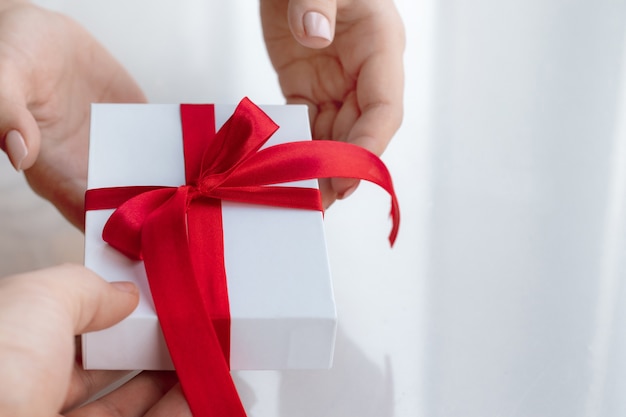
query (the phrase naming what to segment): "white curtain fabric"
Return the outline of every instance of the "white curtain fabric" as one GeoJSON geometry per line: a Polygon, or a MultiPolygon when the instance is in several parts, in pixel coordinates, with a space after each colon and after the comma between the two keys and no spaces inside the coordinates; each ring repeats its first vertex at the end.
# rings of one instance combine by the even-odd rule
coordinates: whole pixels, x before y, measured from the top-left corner
{"type": "Polygon", "coordinates": [[[428,330],[423,334],[425,366],[423,416],[618,416],[626,414],[626,364],[625,253],[626,153],[626,1],[490,1],[466,2],[450,0],[438,2],[434,46],[430,173],[433,208],[429,219],[429,267],[427,275],[428,330]]]}

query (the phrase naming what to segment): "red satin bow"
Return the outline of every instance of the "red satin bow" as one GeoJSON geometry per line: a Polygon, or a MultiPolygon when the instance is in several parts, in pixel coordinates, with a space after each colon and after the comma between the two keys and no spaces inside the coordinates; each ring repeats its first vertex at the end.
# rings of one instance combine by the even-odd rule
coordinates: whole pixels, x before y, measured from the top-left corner
{"type": "Polygon", "coordinates": [[[93,210],[118,207],[107,222],[103,232],[103,239],[122,252],[136,259],[143,259],[157,315],[184,393],[194,416],[246,416],[229,373],[230,317],[223,254],[221,200],[322,211],[319,191],[314,189],[280,186],[275,184],[308,179],[344,177],[368,180],[384,188],[392,197],[391,213],[393,224],[389,239],[393,246],[399,226],[399,210],[390,175],[380,159],[365,149],[345,143],[328,141],[308,141],[284,143],[258,151],[278,128],[272,120],[249,100],[245,98],[221,129],[215,134],[213,107],[209,105],[180,105],[184,142],[186,185],[178,187],[124,187],[88,190],[86,197],[86,210],[93,210]]]}

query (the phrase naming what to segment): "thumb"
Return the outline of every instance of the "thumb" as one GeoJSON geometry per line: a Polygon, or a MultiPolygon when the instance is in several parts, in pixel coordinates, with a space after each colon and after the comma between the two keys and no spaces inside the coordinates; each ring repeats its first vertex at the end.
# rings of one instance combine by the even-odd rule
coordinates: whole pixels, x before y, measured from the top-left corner
{"type": "Polygon", "coordinates": [[[336,0],[290,0],[288,7],[288,16],[289,26],[294,37],[298,42],[304,46],[317,49],[326,47],[331,44],[334,37],[337,8],[336,0]]]}
{"type": "Polygon", "coordinates": [[[76,335],[109,327],[120,321],[134,310],[139,300],[138,288],[130,282],[117,282],[109,283],[87,268],[78,265],[66,264],[0,279],[0,319],[13,318],[22,322],[23,327],[40,326],[44,319],[54,323],[54,327],[63,326],[67,331],[76,335]]]}
{"type": "Polygon", "coordinates": [[[0,147],[7,155],[14,168],[18,171],[28,169],[34,164],[40,149],[40,140],[41,136],[39,128],[35,119],[27,107],[25,100],[25,95],[16,83],[6,88],[0,84],[3,93],[0,99],[0,147]]]}
{"type": "Polygon", "coordinates": [[[65,295],[60,299],[64,302],[73,324],[74,334],[78,335],[83,333],[107,328],[117,323],[130,314],[137,305],[139,298],[137,286],[129,282],[116,282],[108,283],[93,272],[81,266],[73,265],[65,265],[47,270],[61,275],[58,280],[50,280],[58,282],[54,290],[65,295]]]}

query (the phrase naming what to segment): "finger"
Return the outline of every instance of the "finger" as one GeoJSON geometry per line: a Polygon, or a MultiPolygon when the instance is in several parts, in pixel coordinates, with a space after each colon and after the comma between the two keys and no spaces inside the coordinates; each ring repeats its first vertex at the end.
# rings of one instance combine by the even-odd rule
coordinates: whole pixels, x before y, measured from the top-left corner
{"type": "Polygon", "coordinates": [[[82,362],[82,340],[81,336],[75,336],[75,360],[70,382],[65,399],[63,409],[68,410],[86,402],[109,387],[114,383],[118,383],[125,378],[129,379],[135,371],[90,370],[84,370],[82,362]]]}
{"type": "MultiPolygon", "coordinates": [[[[402,99],[400,98],[395,101],[381,101],[377,103],[372,103],[365,106],[365,110],[357,120],[351,130],[347,138],[347,142],[357,145],[369,150],[375,154],[381,156],[386,147],[399,127],[402,119],[402,99]]],[[[337,199],[345,199],[355,191],[359,184],[359,180],[348,178],[332,178],[330,181],[330,195],[335,195],[337,199]]]]}
{"type": "Polygon", "coordinates": [[[56,320],[60,326],[67,326],[75,334],[106,328],[118,322],[132,312],[138,302],[139,296],[137,286],[128,282],[120,282],[108,283],[90,270],[78,265],[67,264],[4,278],[0,281],[1,287],[0,300],[8,300],[2,307],[16,316],[29,312],[23,319],[35,320],[31,315],[37,312],[48,315],[44,318],[49,321],[56,320]],[[32,308],[33,303],[39,304],[37,308],[32,308]]]}
{"type": "Polygon", "coordinates": [[[111,326],[120,321],[134,310],[137,305],[139,298],[138,288],[133,284],[128,282],[118,282],[108,283],[88,269],[77,265],[65,265],[45,270],[45,273],[57,277],[58,279],[48,279],[54,284],[50,290],[53,295],[57,295],[64,304],[69,313],[75,334],[80,334],[91,331],[100,330],[111,326]]]}
{"type": "MultiPolygon", "coordinates": [[[[336,140],[347,141],[351,130],[360,117],[360,113],[357,100],[357,96],[355,92],[350,92],[345,98],[335,117],[332,130],[332,138],[336,140]]],[[[350,178],[333,178],[328,180],[326,195],[323,194],[323,202],[329,205],[336,199],[342,200],[346,198],[356,190],[360,182],[358,179],[350,178]]]]}
{"type": "Polygon", "coordinates": [[[47,302],[46,308],[63,316],[75,335],[90,331],[98,330],[109,327],[118,322],[132,312],[138,303],[139,295],[137,287],[133,284],[128,282],[118,282],[108,283],[90,270],[78,265],[67,264],[2,279],[4,286],[3,290],[5,294],[15,294],[12,304],[17,308],[27,307],[31,300],[43,300],[47,302]],[[19,303],[20,298],[23,302],[19,303]]]}
{"type": "Polygon", "coordinates": [[[37,124],[33,116],[27,107],[25,94],[20,86],[21,82],[11,69],[0,67],[0,102],[0,147],[7,155],[14,168],[18,171],[30,168],[34,163],[39,152],[41,135],[37,124]]]}
{"type": "MultiPolygon", "coordinates": [[[[339,109],[332,103],[324,103],[316,106],[313,102],[302,97],[289,97],[286,101],[290,104],[303,104],[307,105],[309,114],[309,120],[313,121],[312,130],[316,140],[328,140],[332,139],[346,141],[351,128],[357,120],[359,116],[358,106],[356,100],[356,94],[351,93],[347,96],[345,101],[339,109]],[[332,126],[332,131],[327,128],[327,126],[332,126]]],[[[358,179],[348,178],[323,178],[318,181],[324,209],[328,209],[336,199],[345,199],[356,190],[360,182],[358,179]]]]}
{"type": "Polygon", "coordinates": [[[402,57],[404,50],[404,32],[402,24],[396,10],[390,10],[391,16],[381,16],[371,31],[375,32],[380,31],[383,35],[370,38],[370,52],[360,69],[357,82],[356,93],[357,105],[360,111],[360,115],[348,133],[347,141],[363,147],[371,151],[377,155],[381,155],[402,122],[403,113],[404,74],[402,57]],[[394,30],[383,31],[383,26],[390,26],[389,20],[394,22],[394,30]]]}
{"type": "Polygon", "coordinates": [[[66,417],[137,417],[144,416],[146,412],[164,396],[177,381],[176,376],[174,372],[143,372],[125,384],[108,394],[92,402],[74,410],[66,414],[66,417]]]}
{"type": "MultiPolygon", "coordinates": [[[[372,32],[382,34],[366,42],[372,50],[360,70],[357,85],[356,95],[348,98],[356,100],[356,105],[346,102],[341,110],[348,114],[339,114],[337,120],[344,123],[335,126],[335,133],[341,137],[347,122],[353,122],[347,134],[346,141],[362,147],[380,156],[384,151],[401,124],[403,116],[403,104],[404,74],[402,62],[402,55],[404,51],[404,29],[397,11],[393,7],[378,15],[377,23],[372,32]],[[351,109],[360,109],[360,115],[355,114],[351,109]]],[[[330,195],[335,195],[339,199],[346,198],[355,191],[359,184],[359,180],[344,178],[333,178],[330,182],[330,195]]]]}
{"type": "Polygon", "coordinates": [[[334,37],[335,29],[335,24],[337,9],[336,0],[290,0],[288,7],[288,18],[289,26],[294,37],[298,42],[304,46],[311,48],[323,48],[330,45],[334,37]]]}
{"type": "Polygon", "coordinates": [[[70,384],[66,398],[62,408],[66,410],[71,409],[85,403],[104,390],[108,387],[125,377],[127,377],[130,371],[84,370],[80,364],[76,364],[72,375],[70,384]]]}
{"type": "Polygon", "coordinates": [[[182,417],[192,417],[192,413],[182,392],[180,384],[176,384],[158,403],[156,403],[144,417],[169,417],[173,416],[182,417]]]}

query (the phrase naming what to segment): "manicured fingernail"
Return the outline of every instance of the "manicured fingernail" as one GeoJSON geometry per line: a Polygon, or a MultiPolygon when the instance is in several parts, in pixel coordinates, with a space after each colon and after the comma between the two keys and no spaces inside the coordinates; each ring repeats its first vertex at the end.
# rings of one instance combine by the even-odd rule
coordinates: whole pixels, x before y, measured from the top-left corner
{"type": "Polygon", "coordinates": [[[111,285],[115,287],[116,289],[120,291],[129,293],[133,293],[137,292],[137,287],[132,283],[130,282],[121,281],[117,282],[111,282],[111,285]]]}
{"type": "Polygon", "coordinates": [[[304,16],[303,22],[306,35],[310,37],[317,37],[325,39],[331,41],[331,35],[330,22],[325,16],[318,12],[314,12],[310,11],[312,12],[307,12],[304,16]]]}
{"type": "Polygon", "coordinates": [[[14,168],[20,172],[22,163],[28,154],[28,150],[26,146],[25,142],[21,134],[16,130],[10,130],[6,136],[5,143],[7,154],[14,168]]]}
{"type": "Polygon", "coordinates": [[[348,197],[357,189],[359,184],[358,183],[350,187],[345,191],[342,194],[338,195],[338,199],[341,200],[342,200],[348,197]]]}

